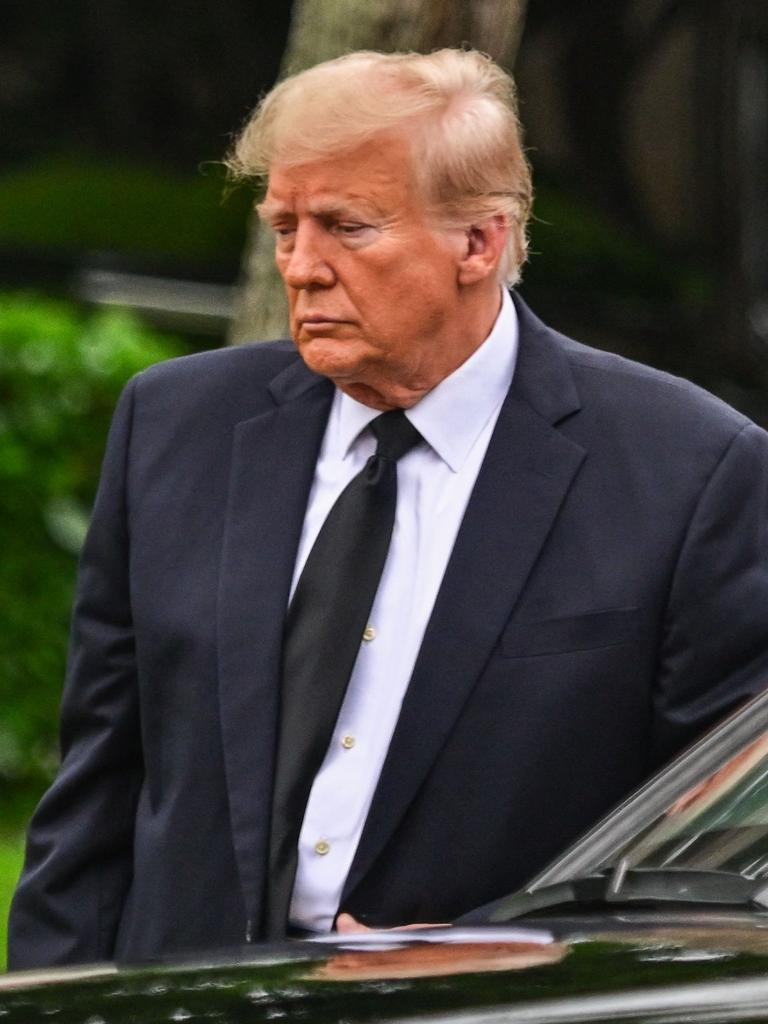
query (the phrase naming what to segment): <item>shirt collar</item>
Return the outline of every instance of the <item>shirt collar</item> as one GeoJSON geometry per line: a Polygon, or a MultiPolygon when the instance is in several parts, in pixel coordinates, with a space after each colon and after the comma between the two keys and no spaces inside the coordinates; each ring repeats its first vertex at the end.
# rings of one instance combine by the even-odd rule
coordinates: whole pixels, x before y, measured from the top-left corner
{"type": "MultiPolygon", "coordinates": [[[[501,308],[490,334],[478,348],[465,362],[407,411],[406,415],[437,455],[455,472],[459,471],[489,419],[497,412],[511,384],[517,357],[518,341],[517,315],[509,293],[503,287],[501,308]]],[[[336,449],[344,459],[359,435],[379,413],[337,390],[331,414],[336,449]]]]}

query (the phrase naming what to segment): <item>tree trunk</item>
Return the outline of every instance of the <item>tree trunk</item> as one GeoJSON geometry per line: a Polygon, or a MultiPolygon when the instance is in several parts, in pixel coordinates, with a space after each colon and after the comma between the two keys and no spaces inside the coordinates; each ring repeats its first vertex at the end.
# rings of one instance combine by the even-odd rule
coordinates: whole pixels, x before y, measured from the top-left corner
{"type": "MultiPolygon", "coordinates": [[[[523,25],[527,0],[379,0],[374,5],[368,0],[295,0],[292,25],[280,76],[297,72],[309,66],[353,50],[372,49],[388,52],[402,50],[428,52],[441,47],[468,44],[487,53],[508,69],[513,66],[523,25]]],[[[260,229],[258,218],[253,216],[243,262],[243,278],[230,334],[230,342],[286,336],[288,331],[286,306],[281,282],[274,264],[272,236],[268,231],[260,229]]]]}

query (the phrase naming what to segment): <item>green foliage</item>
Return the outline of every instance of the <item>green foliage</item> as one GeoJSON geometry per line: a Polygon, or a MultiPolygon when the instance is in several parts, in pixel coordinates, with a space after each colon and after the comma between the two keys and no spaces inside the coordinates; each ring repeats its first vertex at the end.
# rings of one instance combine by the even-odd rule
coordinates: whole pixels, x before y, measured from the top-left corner
{"type": "Polygon", "coordinates": [[[23,844],[21,838],[13,840],[0,839],[0,971],[4,970],[6,963],[7,929],[7,919],[11,898],[21,869],[23,856],[23,844]]]}
{"type": "Polygon", "coordinates": [[[16,294],[0,294],[0,585],[0,786],[3,814],[0,825],[6,827],[25,810],[24,804],[43,787],[56,762],[56,723],[77,554],[86,527],[108,425],[117,396],[128,377],[153,362],[180,353],[180,344],[142,326],[132,314],[113,310],[86,313],[63,303],[16,294]]]}
{"type": "Polygon", "coordinates": [[[237,260],[244,241],[245,214],[254,197],[244,187],[227,195],[223,169],[213,163],[188,176],[143,166],[65,154],[13,169],[0,175],[0,245],[39,249],[82,250],[92,249],[203,261],[237,260]]]}

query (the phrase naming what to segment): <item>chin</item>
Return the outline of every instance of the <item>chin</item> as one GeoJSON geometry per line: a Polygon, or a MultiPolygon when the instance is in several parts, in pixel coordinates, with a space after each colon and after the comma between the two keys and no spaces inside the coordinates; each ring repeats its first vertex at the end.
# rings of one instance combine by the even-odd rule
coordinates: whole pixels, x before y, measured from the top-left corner
{"type": "Polygon", "coordinates": [[[354,378],[363,374],[366,361],[359,352],[355,352],[350,343],[328,338],[314,338],[298,342],[298,349],[307,366],[316,373],[329,377],[335,381],[354,378]]]}

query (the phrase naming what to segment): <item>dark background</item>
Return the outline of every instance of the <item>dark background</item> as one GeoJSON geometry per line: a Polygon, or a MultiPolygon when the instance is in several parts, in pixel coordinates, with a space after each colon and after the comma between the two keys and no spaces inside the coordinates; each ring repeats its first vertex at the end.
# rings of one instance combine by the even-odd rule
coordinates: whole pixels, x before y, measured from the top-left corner
{"type": "MultiPolygon", "coordinates": [[[[768,282],[768,5],[760,0],[530,0],[516,72],[539,193],[532,259],[523,288],[547,319],[589,341],[616,348],[699,380],[764,422],[768,416],[765,355],[768,282]]],[[[240,191],[224,199],[220,160],[231,136],[277,74],[290,23],[291,4],[225,0],[217,4],[106,0],[72,0],[64,6],[32,0],[11,6],[0,46],[0,284],[64,289],[93,299],[92,269],[162,274],[183,280],[233,283],[238,273],[249,196],[240,191]]],[[[226,325],[213,318],[205,330],[221,337],[226,325]]]]}
{"type": "Polygon", "coordinates": [[[100,267],[179,274],[190,279],[230,281],[236,277],[244,234],[245,195],[222,201],[223,181],[219,164],[231,136],[276,77],[290,22],[291,3],[255,3],[251,0],[223,0],[217,4],[112,0],[73,0],[57,6],[42,0],[13,4],[0,39],[0,203],[0,284],[73,288],[78,269],[100,267]]]}

